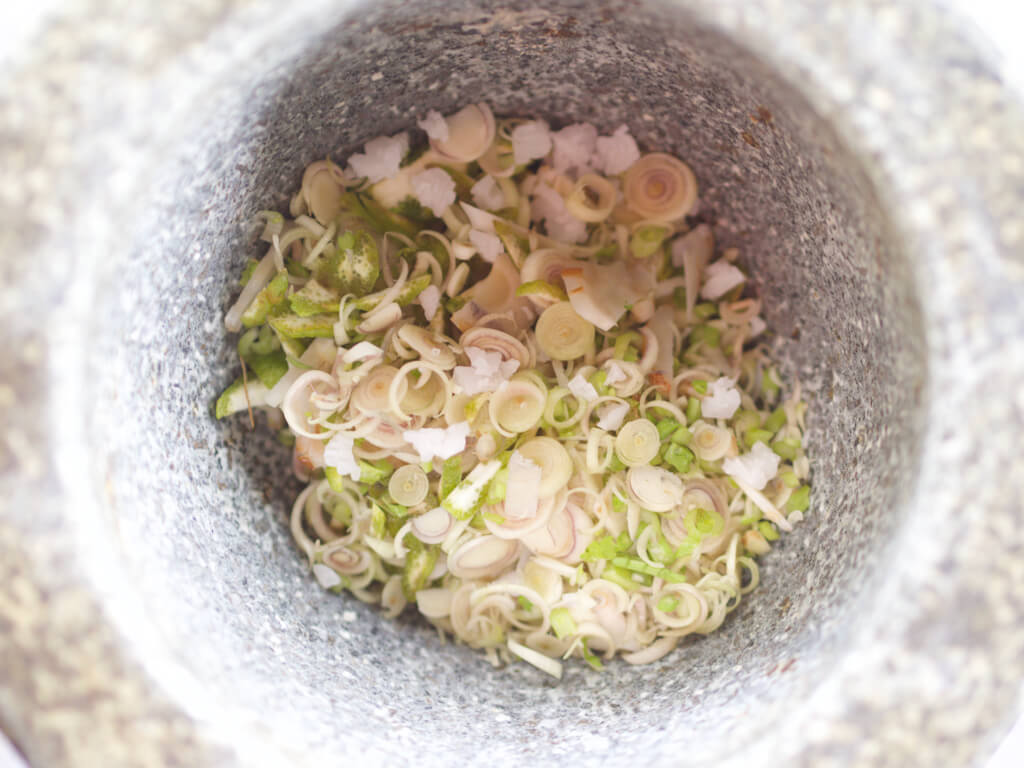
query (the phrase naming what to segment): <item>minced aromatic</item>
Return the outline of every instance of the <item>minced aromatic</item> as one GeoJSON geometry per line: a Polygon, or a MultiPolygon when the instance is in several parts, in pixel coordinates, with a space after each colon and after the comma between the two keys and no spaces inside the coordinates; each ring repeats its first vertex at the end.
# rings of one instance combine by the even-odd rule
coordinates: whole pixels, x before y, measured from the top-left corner
{"type": "Polygon", "coordinates": [[[605,136],[585,122],[554,131],[540,119],[496,118],[486,104],[474,104],[446,117],[432,111],[417,124],[429,139],[417,149],[407,133],[373,139],[343,166],[326,159],[309,164],[287,215],[261,211],[268,253],[244,269],[242,293],[224,320],[239,339],[242,374],[216,402],[217,418],[260,411],[294,452],[293,471],[307,484],[291,510],[291,531],[321,586],[348,592],[394,616],[411,604],[444,634],[484,652],[495,665],[518,657],[559,678],[563,659],[578,656],[596,668],[616,655],[635,665],[668,655],[685,635],[712,633],[760,579],[756,559],[803,517],[809,503],[809,465],[802,442],[806,406],[796,385],[788,397],[765,349],[760,299],[750,296],[736,249],[716,251],[713,230],[691,218],[698,205],[697,181],[689,166],[667,153],[642,153],[625,125],[605,136]]]}

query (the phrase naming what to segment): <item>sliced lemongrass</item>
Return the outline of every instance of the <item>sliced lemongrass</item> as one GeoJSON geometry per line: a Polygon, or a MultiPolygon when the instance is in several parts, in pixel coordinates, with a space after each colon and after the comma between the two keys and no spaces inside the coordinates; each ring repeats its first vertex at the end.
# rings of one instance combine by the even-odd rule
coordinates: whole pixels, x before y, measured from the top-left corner
{"type": "Polygon", "coordinates": [[[571,214],[580,220],[590,223],[595,223],[603,221],[609,216],[617,201],[617,189],[611,181],[597,174],[590,173],[582,176],[576,183],[565,201],[566,207],[571,214]]]}
{"type": "Polygon", "coordinates": [[[548,307],[541,315],[536,324],[535,335],[538,345],[550,358],[565,361],[573,360],[582,356],[592,349],[594,344],[595,329],[592,324],[578,315],[569,302],[559,302],[548,307]]]}
{"type": "Polygon", "coordinates": [[[296,435],[313,439],[323,440],[333,436],[330,431],[311,430],[310,415],[322,410],[314,401],[320,400],[320,404],[333,406],[332,411],[345,406],[345,397],[336,380],[332,375],[316,370],[306,372],[297,378],[287,392],[282,403],[282,412],[288,425],[296,435]]]}
{"type": "Polygon", "coordinates": [[[750,486],[745,481],[734,478],[733,479],[739,487],[754,503],[769,520],[777,525],[783,530],[788,532],[794,529],[792,525],[781,511],[766,497],[759,491],[750,486]]]}
{"type": "Polygon", "coordinates": [[[456,366],[456,357],[451,347],[455,342],[446,337],[429,331],[411,323],[407,323],[399,327],[396,333],[397,337],[420,355],[422,359],[443,370],[449,370],[456,366]]]}
{"type": "Polygon", "coordinates": [[[447,140],[431,140],[431,145],[435,150],[448,158],[461,162],[471,162],[480,158],[488,149],[494,141],[496,127],[493,113],[487,104],[481,103],[468,106],[445,118],[448,131],[447,140]]]}
{"type": "Polygon", "coordinates": [[[657,455],[660,445],[660,438],[656,426],[649,420],[643,418],[630,421],[620,427],[615,440],[615,451],[622,463],[629,467],[636,467],[647,464],[657,455]]]}
{"type": "Polygon", "coordinates": [[[485,535],[468,541],[449,555],[448,566],[450,573],[459,578],[466,579],[492,578],[500,574],[514,562],[519,552],[519,541],[500,538],[492,535],[485,535]]]}
{"type": "Polygon", "coordinates": [[[356,329],[359,333],[366,334],[371,334],[380,332],[385,330],[401,319],[402,315],[401,307],[396,303],[393,302],[374,309],[372,315],[363,320],[356,329]]]}
{"type": "Polygon", "coordinates": [[[579,422],[583,414],[583,406],[577,402],[576,408],[564,419],[558,419],[555,414],[559,403],[572,393],[565,387],[556,387],[549,392],[544,414],[544,421],[559,431],[567,430],[579,422]]]}
{"type": "Polygon", "coordinates": [[[546,526],[523,536],[521,541],[532,551],[541,555],[546,555],[556,559],[566,558],[574,549],[576,541],[576,534],[573,517],[568,508],[563,506],[552,513],[546,526]]]}
{"type": "Polygon", "coordinates": [[[399,401],[399,412],[403,414],[432,417],[437,415],[444,409],[446,392],[442,381],[436,375],[421,376],[417,381],[407,388],[405,396],[399,401]]]}
{"type": "Polygon", "coordinates": [[[607,470],[615,453],[615,445],[614,438],[602,429],[598,428],[592,428],[589,433],[587,439],[585,465],[588,472],[592,474],[601,474],[607,470]]]}
{"type": "Polygon", "coordinates": [[[729,453],[734,444],[734,437],[731,430],[714,426],[705,422],[698,422],[692,427],[693,437],[692,447],[699,459],[706,461],[715,461],[724,457],[729,453]]]}
{"type": "MultiPolygon", "coordinates": [[[[436,507],[412,519],[411,524],[411,530],[416,537],[427,544],[434,544],[443,542],[451,530],[455,521],[443,507],[436,507]]],[[[392,475],[392,482],[396,476],[392,475]]]]}
{"type": "Polygon", "coordinates": [[[490,403],[490,413],[496,427],[505,431],[508,436],[528,431],[538,424],[543,414],[546,401],[547,393],[529,381],[512,379],[508,385],[493,394],[490,403]]]}
{"type": "Polygon", "coordinates": [[[544,672],[558,679],[562,679],[562,672],[563,668],[561,662],[547,656],[527,646],[521,644],[511,638],[508,638],[507,645],[509,651],[524,661],[534,666],[544,672]]]}
{"type": "Polygon", "coordinates": [[[504,361],[513,360],[519,362],[519,370],[529,369],[531,360],[529,350],[517,339],[505,332],[488,327],[482,327],[478,325],[464,332],[460,338],[460,344],[463,348],[474,347],[485,350],[498,352],[504,361]]]}
{"type": "MultiPolygon", "coordinates": [[[[368,375],[357,384],[351,396],[351,405],[359,411],[368,414],[381,414],[389,412],[390,408],[389,399],[389,393],[392,382],[398,374],[398,369],[388,365],[380,365],[371,370],[368,375]]],[[[400,390],[399,399],[405,395],[404,388],[400,390]]]]}
{"type": "Polygon", "coordinates": [[[572,474],[573,465],[568,453],[563,445],[556,439],[549,437],[537,437],[523,442],[518,449],[519,453],[525,458],[538,465],[541,469],[541,477],[538,488],[538,497],[543,498],[552,496],[560,490],[565,488],[572,474]]]}
{"type": "Polygon", "coordinates": [[[394,501],[406,507],[412,507],[421,503],[427,496],[429,489],[429,480],[423,469],[415,465],[405,465],[394,471],[388,483],[388,491],[394,501]]]}
{"type": "Polygon", "coordinates": [[[697,198],[697,182],[692,170],[678,159],[664,153],[650,153],[640,158],[626,173],[623,183],[623,190],[626,206],[642,217],[657,222],[671,222],[679,219],[691,209],[697,198]]]}
{"type": "Polygon", "coordinates": [[[671,472],[660,468],[647,465],[632,467],[627,474],[627,486],[630,492],[641,506],[655,512],[664,512],[670,510],[682,500],[684,489],[682,480],[671,472]]]}
{"type": "Polygon", "coordinates": [[[440,618],[448,616],[451,610],[454,593],[450,589],[441,587],[422,589],[416,592],[416,601],[419,612],[429,618],[440,618]]]}
{"type": "Polygon", "coordinates": [[[311,164],[305,169],[302,182],[302,194],[310,211],[318,222],[325,227],[341,212],[343,188],[339,182],[331,161],[319,161],[311,164]]]}

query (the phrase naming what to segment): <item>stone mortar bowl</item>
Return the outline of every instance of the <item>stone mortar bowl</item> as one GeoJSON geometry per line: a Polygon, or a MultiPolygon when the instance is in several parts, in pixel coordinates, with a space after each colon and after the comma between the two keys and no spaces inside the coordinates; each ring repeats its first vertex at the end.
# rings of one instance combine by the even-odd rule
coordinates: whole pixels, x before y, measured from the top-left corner
{"type": "Polygon", "coordinates": [[[84,1],[61,7],[10,58],[0,92],[0,174],[2,279],[0,595],[0,725],[35,766],[463,765],[683,766],[934,766],[979,764],[1008,726],[1024,668],[1021,428],[1024,424],[1024,118],[980,43],[930,2],[773,0],[581,2],[249,2],[141,3],[84,1]],[[444,110],[485,99],[500,113],[629,126],[644,148],[673,151],[691,163],[701,181],[702,214],[753,271],[779,357],[809,395],[814,494],[808,520],[763,560],[762,584],[718,631],[645,668],[613,663],[601,675],[572,663],[560,685],[522,664],[498,671],[411,618],[391,622],[353,599],[326,594],[310,577],[287,532],[285,515],[295,490],[284,451],[242,422],[215,423],[210,405],[237,363],[220,320],[256,238],[246,223],[257,209],[284,205],[306,163],[329,154],[340,159],[369,138],[408,127],[429,108],[444,110]]]}

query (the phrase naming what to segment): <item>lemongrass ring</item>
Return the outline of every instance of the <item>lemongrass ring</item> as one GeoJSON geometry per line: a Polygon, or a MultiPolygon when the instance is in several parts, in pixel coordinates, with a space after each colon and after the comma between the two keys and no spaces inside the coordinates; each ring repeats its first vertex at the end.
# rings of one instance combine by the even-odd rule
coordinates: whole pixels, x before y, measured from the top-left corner
{"type": "Polygon", "coordinates": [[[429,480],[423,469],[415,465],[406,465],[399,468],[392,473],[388,483],[388,491],[395,502],[407,507],[412,507],[421,503],[427,496],[429,489],[429,480]]]}
{"type": "Polygon", "coordinates": [[[535,337],[542,351],[552,359],[565,361],[574,360],[592,350],[594,343],[595,329],[592,324],[578,315],[569,302],[559,302],[548,307],[541,315],[536,324],[535,337]]]}
{"type": "Polygon", "coordinates": [[[692,170],[678,159],[664,153],[650,153],[642,157],[628,169],[623,182],[623,189],[626,205],[643,218],[658,222],[670,222],[682,218],[693,206],[697,198],[697,182],[692,170]]]}
{"type": "Polygon", "coordinates": [[[331,404],[338,408],[345,406],[342,397],[343,393],[334,377],[319,370],[311,370],[298,377],[287,391],[282,403],[282,412],[289,426],[296,435],[313,439],[327,439],[334,435],[330,432],[314,432],[309,429],[309,419],[307,412],[316,406],[311,403],[317,393],[332,399],[331,404]]]}
{"type": "Polygon", "coordinates": [[[488,317],[484,317],[476,325],[463,333],[460,338],[460,344],[464,350],[469,347],[473,347],[488,351],[494,351],[499,353],[503,361],[516,360],[519,364],[519,370],[527,370],[530,366],[530,354],[526,347],[518,340],[508,333],[489,327],[481,327],[488,317]]]}
{"type": "Polygon", "coordinates": [[[546,393],[530,382],[521,380],[511,380],[505,387],[492,395],[489,410],[496,427],[514,434],[525,432],[533,428],[541,420],[546,402],[546,393]]]}
{"type": "Polygon", "coordinates": [[[400,408],[403,413],[422,416],[436,416],[442,411],[445,403],[445,394],[443,386],[436,376],[422,376],[415,384],[407,389],[406,395],[400,400],[400,408]]]}
{"type": "Polygon", "coordinates": [[[480,158],[488,149],[494,141],[496,129],[495,120],[490,108],[486,103],[468,105],[456,113],[445,118],[448,130],[448,137],[444,140],[431,140],[431,145],[435,150],[448,158],[461,162],[471,162],[480,158]]]}
{"type": "Polygon", "coordinates": [[[699,422],[693,427],[693,449],[699,459],[706,461],[715,461],[724,457],[730,450],[734,441],[733,433],[728,429],[716,427],[710,424],[699,422]]]}
{"type": "MultiPolygon", "coordinates": [[[[381,365],[376,367],[361,381],[356,386],[351,397],[351,406],[357,410],[367,414],[382,414],[389,411],[389,393],[391,385],[399,370],[389,365],[381,365]]],[[[400,395],[404,397],[405,392],[400,390],[400,395]]]]}
{"type": "Polygon", "coordinates": [[[445,336],[432,333],[425,329],[407,322],[398,328],[395,335],[410,348],[418,353],[422,359],[443,370],[449,370],[456,366],[456,357],[451,347],[454,346],[454,341],[445,336]]]}
{"type": "Polygon", "coordinates": [[[331,170],[329,161],[319,161],[311,164],[305,169],[301,188],[303,197],[316,220],[323,226],[327,226],[340,212],[342,205],[342,187],[331,170]]]}
{"type": "Polygon", "coordinates": [[[655,512],[664,512],[670,510],[681,501],[683,494],[683,484],[679,477],[668,471],[660,468],[646,465],[632,467],[627,474],[627,486],[629,491],[641,506],[655,512]]]}
{"type": "Polygon", "coordinates": [[[552,496],[566,486],[572,474],[572,462],[567,451],[559,441],[550,437],[537,437],[523,442],[518,448],[519,453],[525,458],[540,466],[542,472],[538,490],[538,498],[544,498],[552,496]]]}
{"type": "Polygon", "coordinates": [[[588,433],[585,465],[588,472],[592,474],[600,474],[606,471],[615,453],[614,439],[602,429],[594,428],[588,433]]]}
{"type": "Polygon", "coordinates": [[[603,221],[609,216],[617,201],[617,191],[614,184],[609,180],[597,174],[590,173],[582,176],[572,188],[565,202],[566,207],[572,215],[581,220],[590,223],[597,223],[603,221]]]}
{"type": "Polygon", "coordinates": [[[491,535],[484,535],[468,541],[450,554],[448,560],[450,574],[463,579],[473,579],[492,578],[500,574],[514,562],[519,550],[519,542],[515,540],[507,540],[491,535]]]}
{"type": "Polygon", "coordinates": [[[408,388],[407,377],[414,371],[421,371],[421,381],[416,384],[424,387],[427,383],[422,380],[423,372],[438,379],[443,387],[443,394],[435,396],[423,412],[414,415],[433,416],[442,411],[453,394],[452,385],[448,375],[437,366],[423,360],[407,362],[399,369],[390,381],[388,396],[388,405],[393,415],[402,420],[407,419],[409,415],[403,409],[402,404],[406,397],[408,388]]]}
{"type": "Polygon", "coordinates": [[[648,464],[657,454],[660,446],[660,438],[656,426],[646,418],[641,418],[626,423],[618,431],[615,441],[615,451],[622,463],[629,467],[635,467],[648,464]]]}
{"type": "Polygon", "coordinates": [[[564,387],[556,387],[549,392],[547,403],[544,414],[544,421],[556,429],[560,431],[568,429],[575,425],[581,418],[583,414],[583,409],[582,405],[578,404],[574,411],[565,419],[559,421],[555,415],[555,411],[559,403],[568,396],[575,400],[575,396],[572,396],[568,389],[564,387]]]}

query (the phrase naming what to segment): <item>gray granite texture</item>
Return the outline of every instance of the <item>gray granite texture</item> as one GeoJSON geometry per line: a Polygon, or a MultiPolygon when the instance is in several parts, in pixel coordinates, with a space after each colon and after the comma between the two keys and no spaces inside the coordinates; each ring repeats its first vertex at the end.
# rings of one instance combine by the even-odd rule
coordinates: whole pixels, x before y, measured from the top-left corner
{"type": "Polygon", "coordinates": [[[1024,668],[1024,463],[1019,450],[1024,411],[1024,114],[988,59],[954,19],[931,4],[913,1],[507,2],[101,2],[62,4],[12,60],[0,86],[0,294],[0,725],[35,766],[459,765],[688,766],[935,766],[979,764],[1008,725],[1024,668]],[[219,323],[241,264],[257,247],[246,222],[257,209],[284,204],[305,164],[328,153],[339,159],[369,137],[407,127],[416,115],[484,99],[502,113],[629,126],[644,147],[676,152],[694,166],[702,186],[702,214],[755,272],[779,354],[810,395],[814,498],[808,520],[764,561],[763,584],[718,631],[645,668],[614,664],[601,675],[572,664],[560,685],[521,665],[500,671],[411,620],[387,621],[354,600],[325,594],[311,581],[286,532],[287,456],[270,441],[210,418],[210,402],[233,374],[232,343],[219,323]]]}

